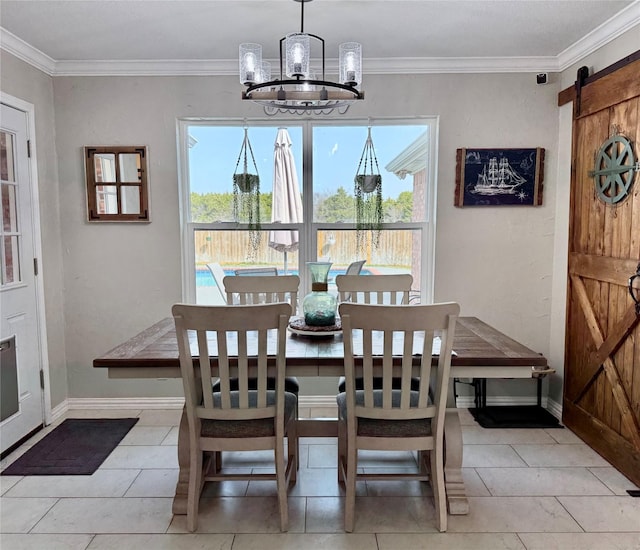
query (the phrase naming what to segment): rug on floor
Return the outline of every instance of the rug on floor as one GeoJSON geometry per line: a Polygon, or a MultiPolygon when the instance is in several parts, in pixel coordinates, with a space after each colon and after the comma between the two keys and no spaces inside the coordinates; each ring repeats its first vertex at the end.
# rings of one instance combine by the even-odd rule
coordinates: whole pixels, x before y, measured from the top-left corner
{"type": "Polygon", "coordinates": [[[10,465],[2,471],[0,475],[92,475],[137,422],[138,418],[118,418],[116,419],[67,419],[10,465]]]}
{"type": "Polygon", "coordinates": [[[559,421],[548,411],[539,406],[488,406],[479,408],[470,408],[469,411],[472,415],[478,424],[484,428],[563,428],[559,421]]]}

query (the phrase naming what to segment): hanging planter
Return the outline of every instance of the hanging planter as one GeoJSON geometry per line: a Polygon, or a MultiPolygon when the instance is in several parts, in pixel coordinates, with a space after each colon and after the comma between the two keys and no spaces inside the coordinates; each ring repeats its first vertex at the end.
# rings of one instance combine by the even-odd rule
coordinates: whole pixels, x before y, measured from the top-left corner
{"type": "Polygon", "coordinates": [[[372,245],[377,248],[379,244],[380,232],[382,228],[383,217],[382,198],[382,180],[371,136],[371,130],[369,126],[367,138],[354,180],[355,186],[354,192],[356,209],[356,234],[357,248],[359,252],[364,248],[368,232],[370,232],[372,245]]]}
{"type": "Polygon", "coordinates": [[[260,181],[254,156],[248,137],[248,129],[244,128],[244,138],[233,175],[233,200],[234,218],[237,223],[247,223],[249,227],[249,244],[248,259],[253,260],[260,245],[261,239],[260,194],[260,181]],[[248,153],[250,154],[254,173],[248,171],[248,153]],[[242,172],[237,171],[243,159],[242,172]]]}
{"type": "Polygon", "coordinates": [[[250,193],[254,191],[258,188],[259,184],[259,177],[257,174],[245,173],[235,173],[233,177],[234,186],[237,186],[238,190],[243,193],[250,193]]]}

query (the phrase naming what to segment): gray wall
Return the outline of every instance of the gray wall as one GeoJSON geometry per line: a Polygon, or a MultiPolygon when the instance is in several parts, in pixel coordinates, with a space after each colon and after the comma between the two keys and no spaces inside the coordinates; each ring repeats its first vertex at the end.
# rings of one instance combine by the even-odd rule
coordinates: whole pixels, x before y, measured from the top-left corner
{"type": "MultiPolygon", "coordinates": [[[[258,106],[241,102],[237,77],[50,77],[3,52],[1,89],[36,105],[49,349],[52,374],[52,404],[57,405],[68,395],[75,398],[180,396],[181,388],[177,381],[108,380],[105,372],[92,369],[92,359],[168,314],[172,303],[181,300],[181,272],[177,174],[176,117],[262,117],[258,106]],[[151,224],[87,224],[86,219],[82,147],[89,145],[147,145],[149,150],[151,224]]],[[[566,275],[566,230],[569,204],[570,110],[557,108],[557,93],[576,77],[573,67],[544,86],[535,84],[535,74],[367,75],[364,84],[368,99],[350,109],[349,118],[433,115],[440,116],[439,136],[435,299],[460,301],[463,315],[476,315],[526,345],[546,355],[559,373],[552,380],[552,397],[560,402],[561,392],[566,275]],[[461,147],[542,147],[546,148],[544,201],[542,207],[454,208],[455,150],[461,147]]],[[[638,39],[631,31],[592,56],[595,71],[638,49],[638,39]]],[[[531,382],[495,381],[489,392],[501,395],[535,395],[531,382]]]]}
{"type": "MultiPolygon", "coordinates": [[[[260,116],[259,106],[242,104],[236,77],[55,77],[54,90],[60,185],[65,198],[61,212],[61,233],[65,247],[64,278],[67,318],[66,329],[70,395],[76,397],[176,395],[176,386],[170,382],[141,381],[125,382],[106,380],[106,374],[91,369],[91,359],[169,313],[170,305],[181,298],[179,225],[175,123],[178,116],[260,116]],[[152,224],[147,225],[86,223],[82,146],[111,144],[148,145],[152,224]]],[[[537,86],[534,74],[467,75],[367,76],[364,86],[368,98],[349,112],[349,118],[424,115],[440,115],[440,145],[438,163],[437,235],[435,299],[460,301],[463,314],[478,316],[545,355],[548,345],[553,249],[553,220],[555,213],[558,120],[556,107],[557,85],[537,86]],[[535,208],[460,209],[453,207],[456,147],[543,147],[547,150],[544,206],[535,208]]]]}
{"type": "Polygon", "coordinates": [[[67,373],[65,351],[65,317],[62,274],[63,264],[63,255],[59,206],[61,197],[58,183],[53,92],[53,79],[1,49],[0,54],[0,89],[4,92],[34,105],[36,133],[35,137],[37,160],[40,218],[42,235],[42,246],[43,256],[40,262],[45,294],[45,308],[47,327],[47,340],[51,387],[51,404],[55,406],[65,400],[68,394],[67,373]]]}

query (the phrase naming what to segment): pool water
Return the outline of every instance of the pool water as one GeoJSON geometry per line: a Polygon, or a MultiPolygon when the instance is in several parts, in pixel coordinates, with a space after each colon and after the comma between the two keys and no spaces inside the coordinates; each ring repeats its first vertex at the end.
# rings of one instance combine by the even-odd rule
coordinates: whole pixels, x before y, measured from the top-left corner
{"type": "MultiPolygon", "coordinates": [[[[196,286],[199,287],[203,286],[207,287],[212,286],[210,287],[217,286],[210,272],[207,268],[202,269],[196,269],[196,286]]],[[[329,280],[334,280],[337,275],[345,274],[345,270],[331,270],[329,273],[329,280]]],[[[287,274],[292,275],[298,275],[298,270],[287,270],[287,274]]],[[[364,268],[360,274],[363,275],[370,275],[372,272],[364,268]]],[[[225,270],[225,275],[233,276],[235,272],[232,270],[225,270]]]]}

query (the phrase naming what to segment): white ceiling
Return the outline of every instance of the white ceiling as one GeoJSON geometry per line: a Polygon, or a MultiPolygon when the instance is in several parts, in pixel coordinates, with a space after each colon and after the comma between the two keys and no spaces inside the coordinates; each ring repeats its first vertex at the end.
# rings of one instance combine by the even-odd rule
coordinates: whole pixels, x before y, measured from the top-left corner
{"type": "MultiPolygon", "coordinates": [[[[326,42],[329,69],[337,56],[338,43],[356,40],[362,43],[365,72],[377,72],[554,71],[561,70],[628,29],[637,28],[640,49],[640,0],[317,0],[305,4],[305,31],[322,36],[326,42]]],[[[2,47],[51,74],[236,74],[238,45],[242,42],[257,42],[263,44],[263,57],[275,61],[278,55],[278,42],[286,33],[300,30],[300,2],[286,0],[1,0],[0,28],[2,47]]]]}

